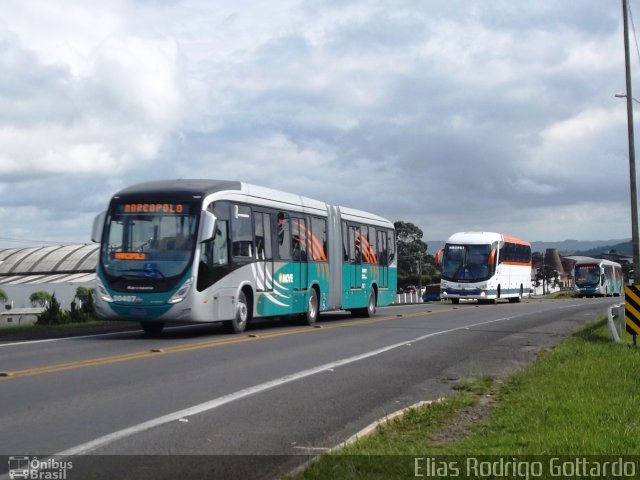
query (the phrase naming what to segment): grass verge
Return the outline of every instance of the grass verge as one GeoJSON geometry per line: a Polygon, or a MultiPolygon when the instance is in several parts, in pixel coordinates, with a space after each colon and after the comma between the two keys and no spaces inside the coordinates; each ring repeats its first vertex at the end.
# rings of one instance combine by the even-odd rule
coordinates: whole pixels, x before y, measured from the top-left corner
{"type": "Polygon", "coordinates": [[[574,298],[576,297],[575,292],[571,290],[572,291],[564,291],[554,292],[546,295],[546,298],[551,299],[561,299],[574,298]]]}
{"type": "Polygon", "coordinates": [[[640,398],[638,365],[640,360],[640,349],[630,345],[629,335],[625,335],[625,343],[615,344],[610,339],[605,319],[574,334],[554,349],[542,353],[532,366],[515,374],[503,382],[495,382],[486,378],[470,380],[462,384],[457,395],[427,407],[415,409],[379,428],[375,434],[321,457],[292,479],[364,478],[413,478],[416,472],[414,461],[416,457],[501,455],[505,456],[564,455],[636,455],[640,450],[640,426],[636,414],[640,398]]]}
{"type": "Polygon", "coordinates": [[[58,325],[42,325],[36,324],[5,327],[0,327],[0,338],[32,337],[39,338],[50,335],[53,336],[71,333],[78,333],[100,329],[121,328],[128,325],[124,322],[106,321],[96,320],[87,322],[73,323],[69,323],[58,325]]]}

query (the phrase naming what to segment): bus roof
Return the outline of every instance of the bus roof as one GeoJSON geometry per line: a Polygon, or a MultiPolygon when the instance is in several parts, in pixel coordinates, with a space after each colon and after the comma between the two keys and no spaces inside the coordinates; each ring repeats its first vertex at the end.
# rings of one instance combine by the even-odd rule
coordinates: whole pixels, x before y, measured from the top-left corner
{"type": "Polygon", "coordinates": [[[163,195],[169,197],[173,196],[182,197],[188,196],[204,198],[208,194],[226,190],[233,190],[240,191],[242,187],[241,182],[233,181],[189,179],[179,179],[177,180],[165,180],[145,182],[132,185],[121,190],[114,195],[114,198],[125,197],[129,199],[134,199],[138,198],[143,199],[152,193],[163,195]]]}
{"type": "Polygon", "coordinates": [[[591,264],[598,265],[604,265],[621,266],[619,263],[605,259],[601,259],[589,257],[581,256],[570,256],[566,258],[574,260],[576,266],[581,265],[587,265],[591,264]]]}
{"type": "Polygon", "coordinates": [[[498,241],[530,246],[529,242],[516,237],[495,232],[485,232],[478,231],[474,232],[458,232],[450,236],[446,243],[451,244],[489,244],[498,241]]]}
{"type": "Polygon", "coordinates": [[[117,199],[124,197],[128,200],[132,201],[148,199],[150,195],[159,196],[169,199],[179,199],[183,200],[187,197],[203,199],[211,195],[220,193],[229,195],[237,200],[243,198],[247,201],[249,197],[268,202],[278,202],[294,206],[314,208],[318,210],[326,212],[326,204],[317,200],[286,192],[238,181],[233,181],[209,179],[176,179],[145,182],[132,185],[116,193],[112,198],[117,199]]]}
{"type": "MultiPolygon", "coordinates": [[[[328,203],[295,194],[243,182],[208,179],[176,179],[145,182],[132,185],[121,190],[114,195],[114,200],[123,197],[131,201],[145,201],[151,194],[161,196],[168,199],[184,199],[190,197],[204,199],[208,196],[219,193],[225,196],[227,192],[233,199],[257,200],[275,208],[284,205],[304,211],[327,215],[328,209],[328,203]]],[[[343,219],[355,221],[363,221],[393,229],[393,223],[384,218],[369,212],[338,206],[343,219]]]]}
{"type": "Polygon", "coordinates": [[[340,205],[339,209],[341,213],[341,218],[344,220],[348,220],[373,224],[393,229],[394,227],[393,223],[386,219],[377,215],[367,212],[341,206],[340,205]]]}

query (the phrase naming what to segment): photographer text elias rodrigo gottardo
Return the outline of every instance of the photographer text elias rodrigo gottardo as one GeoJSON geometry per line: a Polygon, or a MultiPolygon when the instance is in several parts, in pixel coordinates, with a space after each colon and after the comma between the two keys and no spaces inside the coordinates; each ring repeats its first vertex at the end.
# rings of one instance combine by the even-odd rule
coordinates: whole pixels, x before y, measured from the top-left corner
{"type": "Polygon", "coordinates": [[[601,478],[605,479],[624,478],[636,478],[636,473],[640,471],[637,461],[618,457],[598,458],[578,457],[570,458],[549,456],[539,460],[520,460],[514,457],[458,457],[454,459],[450,457],[418,457],[414,459],[414,477],[419,478],[483,478],[487,477],[494,478],[522,479],[526,480],[538,478],[601,478]]]}

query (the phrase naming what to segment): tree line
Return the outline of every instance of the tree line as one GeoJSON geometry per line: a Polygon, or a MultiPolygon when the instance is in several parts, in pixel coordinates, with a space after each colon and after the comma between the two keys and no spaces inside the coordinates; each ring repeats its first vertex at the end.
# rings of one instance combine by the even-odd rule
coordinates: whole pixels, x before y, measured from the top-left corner
{"type": "Polygon", "coordinates": [[[430,284],[439,283],[441,275],[440,268],[435,264],[434,255],[427,252],[428,244],[423,241],[423,231],[413,223],[401,221],[397,221],[393,223],[396,230],[396,235],[398,258],[398,289],[403,291],[410,287],[420,288],[430,284]]]}

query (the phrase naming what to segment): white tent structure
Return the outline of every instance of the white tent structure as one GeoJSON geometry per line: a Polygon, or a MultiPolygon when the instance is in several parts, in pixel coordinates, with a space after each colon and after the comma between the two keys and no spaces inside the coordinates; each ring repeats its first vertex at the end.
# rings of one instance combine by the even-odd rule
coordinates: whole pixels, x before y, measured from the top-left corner
{"type": "Polygon", "coordinates": [[[94,284],[99,244],[75,244],[32,247],[21,247],[0,249],[0,288],[8,295],[8,301],[4,308],[28,308],[32,306],[29,300],[30,295],[37,291],[45,291],[55,295],[62,307],[68,310],[78,287],[94,288],[94,284]]]}

